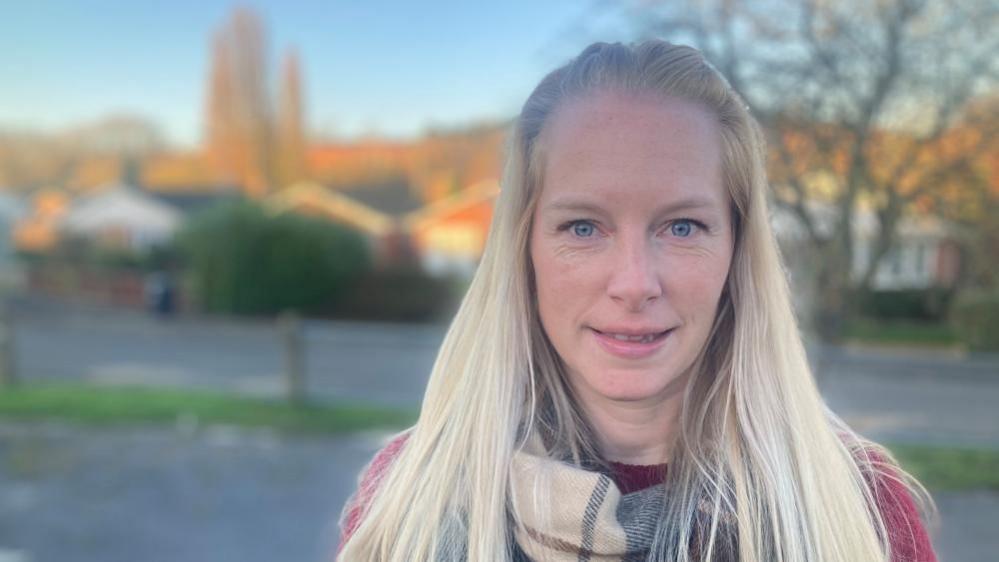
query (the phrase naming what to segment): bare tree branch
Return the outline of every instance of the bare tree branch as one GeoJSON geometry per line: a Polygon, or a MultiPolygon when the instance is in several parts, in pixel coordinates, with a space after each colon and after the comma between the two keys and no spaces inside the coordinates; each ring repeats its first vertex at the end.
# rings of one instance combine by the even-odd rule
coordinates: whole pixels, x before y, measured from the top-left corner
{"type": "Polygon", "coordinates": [[[995,93],[999,84],[999,33],[999,5],[992,0],[885,0],[874,3],[857,0],[686,0],[659,1],[651,30],[667,39],[693,41],[741,93],[772,139],[773,165],[781,180],[775,200],[801,221],[812,249],[822,257],[816,277],[824,284],[817,292],[827,297],[826,310],[846,302],[843,293],[870,284],[883,257],[895,246],[899,223],[919,201],[939,196],[940,186],[961,190],[987,152],[995,147],[996,110],[979,117],[988,122],[972,124],[955,119],[977,103],[996,108],[995,93]],[[874,238],[870,263],[852,280],[853,224],[861,204],[875,213],[878,231],[874,238]],[[833,237],[819,229],[809,208],[820,196],[838,210],[833,237]],[[981,137],[965,138],[972,127],[981,137]]]}

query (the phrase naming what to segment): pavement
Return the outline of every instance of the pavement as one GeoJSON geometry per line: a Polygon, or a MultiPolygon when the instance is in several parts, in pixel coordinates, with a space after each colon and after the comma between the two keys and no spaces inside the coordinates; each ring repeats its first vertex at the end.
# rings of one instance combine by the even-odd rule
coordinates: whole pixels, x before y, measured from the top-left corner
{"type": "Polygon", "coordinates": [[[290,561],[316,562],[332,560],[339,537],[337,522],[343,505],[355,486],[357,473],[387,435],[364,434],[319,438],[286,438],[268,432],[229,427],[187,428],[107,428],[98,430],[48,424],[2,424],[0,432],[0,562],[65,562],[290,561]]]}

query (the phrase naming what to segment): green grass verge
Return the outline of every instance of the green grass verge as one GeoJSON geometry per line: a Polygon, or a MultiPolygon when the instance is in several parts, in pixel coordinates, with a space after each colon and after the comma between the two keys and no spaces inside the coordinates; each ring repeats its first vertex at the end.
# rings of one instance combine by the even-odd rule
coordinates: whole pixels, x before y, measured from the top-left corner
{"type": "Polygon", "coordinates": [[[309,404],[296,406],[280,401],[238,397],[220,393],[140,387],[100,387],[84,384],[54,383],[24,385],[9,389],[0,389],[0,419],[53,419],[97,425],[124,425],[141,423],[164,424],[175,423],[180,416],[196,418],[199,424],[226,424],[246,426],[269,427],[284,431],[314,433],[332,433],[377,428],[401,428],[412,424],[416,418],[415,411],[346,404],[309,404]]]}
{"type": "Polygon", "coordinates": [[[960,343],[959,339],[950,326],[943,324],[896,320],[892,321],[882,321],[861,318],[850,321],[846,326],[844,336],[846,340],[864,343],[888,345],[953,346],[960,343]]]}
{"type": "Polygon", "coordinates": [[[958,490],[979,489],[999,491],[999,450],[901,445],[888,446],[903,468],[917,478],[923,485],[932,490],[958,490]]]}
{"type": "MultiPolygon", "coordinates": [[[[69,422],[99,425],[174,424],[180,416],[195,416],[200,424],[223,424],[272,428],[283,431],[303,433],[332,433],[381,428],[392,429],[403,428],[415,422],[416,411],[343,404],[316,404],[296,406],[277,401],[238,397],[212,392],[131,387],[104,387],[67,383],[23,385],[12,389],[0,389],[0,419],[27,420],[55,419],[69,422]]],[[[999,450],[902,445],[888,446],[904,468],[932,490],[982,489],[999,491],[999,450]]]]}

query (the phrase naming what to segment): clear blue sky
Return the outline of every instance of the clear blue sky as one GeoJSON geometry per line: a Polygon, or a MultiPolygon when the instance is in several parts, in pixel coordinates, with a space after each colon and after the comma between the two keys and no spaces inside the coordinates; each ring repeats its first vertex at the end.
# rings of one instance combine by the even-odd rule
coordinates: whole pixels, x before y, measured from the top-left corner
{"type": "MultiPolygon", "coordinates": [[[[507,0],[502,2],[391,0],[294,1],[244,2],[263,18],[268,36],[273,84],[285,49],[294,46],[301,57],[308,125],[317,132],[347,137],[371,133],[408,138],[431,126],[453,126],[469,121],[513,116],[540,76],[593,40],[628,40],[627,29],[620,11],[595,0],[507,0]]],[[[234,3],[218,0],[155,2],[115,0],[75,1],[3,2],[0,6],[0,128],[55,130],[115,113],[139,114],[155,120],[172,143],[190,146],[200,142],[211,34],[226,20],[234,3]]]]}

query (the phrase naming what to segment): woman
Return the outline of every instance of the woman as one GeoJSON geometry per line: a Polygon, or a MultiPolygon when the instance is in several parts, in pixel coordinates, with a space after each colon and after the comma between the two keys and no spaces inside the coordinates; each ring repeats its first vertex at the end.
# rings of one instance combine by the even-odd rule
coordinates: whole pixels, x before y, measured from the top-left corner
{"type": "Polygon", "coordinates": [[[595,44],[545,78],[530,96],[516,122],[505,176],[483,260],[436,358],[418,423],[377,455],[345,513],[341,561],[663,560],[820,561],[935,560],[909,489],[925,494],[879,447],[860,438],[825,408],[812,378],[791,309],[788,290],[767,215],[763,141],[739,97],[696,50],[652,40],[636,46],[595,44]]]}

